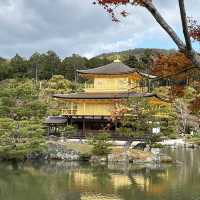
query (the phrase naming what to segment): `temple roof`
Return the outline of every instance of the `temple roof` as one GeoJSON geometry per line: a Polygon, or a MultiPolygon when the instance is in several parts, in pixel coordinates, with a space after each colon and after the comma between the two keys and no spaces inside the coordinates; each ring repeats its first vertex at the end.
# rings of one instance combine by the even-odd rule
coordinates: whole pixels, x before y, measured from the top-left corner
{"type": "Polygon", "coordinates": [[[78,73],[84,75],[84,74],[87,75],[115,75],[130,74],[136,72],[140,74],[140,75],[149,79],[155,79],[156,77],[156,76],[144,73],[139,71],[135,68],[132,68],[126,65],[119,60],[116,60],[111,63],[100,67],[84,70],[77,70],[78,73]]]}
{"type": "Polygon", "coordinates": [[[157,97],[157,95],[152,93],[141,93],[129,92],[131,93],[125,92],[121,92],[119,93],[81,93],[63,94],[57,94],[53,95],[53,97],[63,99],[80,99],[78,100],[83,99],[120,99],[132,97],[157,97]]]}
{"type": "Polygon", "coordinates": [[[99,67],[91,69],[85,70],[77,70],[78,73],[83,74],[89,74],[106,75],[114,75],[127,74],[132,73],[136,71],[136,69],[132,68],[131,68],[128,66],[122,63],[121,61],[117,60],[109,64],[99,67]]]}

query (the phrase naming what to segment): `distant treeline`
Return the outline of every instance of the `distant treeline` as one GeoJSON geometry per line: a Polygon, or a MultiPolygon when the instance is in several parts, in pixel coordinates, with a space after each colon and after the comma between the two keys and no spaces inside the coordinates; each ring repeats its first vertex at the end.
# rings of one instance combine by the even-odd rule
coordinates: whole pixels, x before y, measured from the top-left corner
{"type": "MultiPolygon", "coordinates": [[[[35,53],[28,59],[24,58],[17,54],[9,60],[8,59],[0,58],[0,81],[2,80],[14,78],[31,78],[41,80],[46,80],[50,79],[54,75],[58,75],[56,74],[62,75],[67,79],[74,82],[76,75],[76,69],[87,69],[105,65],[113,61],[113,58],[116,57],[117,59],[117,55],[112,58],[106,57],[96,57],[89,59],[79,56],[81,55],[73,54],[72,56],[61,59],[56,53],[52,51],[47,51],[49,52],[41,54],[39,53],[35,53]]],[[[150,50],[146,50],[140,57],[133,55],[124,56],[119,55],[123,62],[131,67],[134,67],[146,72],[149,72],[152,66],[153,60],[153,55],[150,50]]]]}

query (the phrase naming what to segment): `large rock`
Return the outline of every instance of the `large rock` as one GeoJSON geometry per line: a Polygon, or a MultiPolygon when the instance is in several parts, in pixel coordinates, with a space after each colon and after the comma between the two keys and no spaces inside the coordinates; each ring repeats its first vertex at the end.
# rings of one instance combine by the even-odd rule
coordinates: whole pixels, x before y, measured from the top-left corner
{"type": "Polygon", "coordinates": [[[139,150],[130,149],[127,151],[117,151],[113,153],[108,155],[108,162],[131,162],[135,163],[148,162],[153,162],[154,158],[153,159],[153,154],[149,153],[151,152],[146,152],[139,150]]]}
{"type": "Polygon", "coordinates": [[[91,156],[90,161],[92,163],[103,163],[107,162],[107,158],[104,156],[91,156]]]}
{"type": "Polygon", "coordinates": [[[77,151],[69,149],[66,149],[64,145],[58,144],[49,144],[48,148],[47,159],[59,160],[72,161],[79,161],[80,159],[80,153],[77,151]]]}
{"type": "Polygon", "coordinates": [[[164,154],[161,154],[159,157],[160,164],[161,163],[172,163],[173,161],[172,157],[169,156],[164,154]]]}
{"type": "Polygon", "coordinates": [[[108,162],[129,162],[129,158],[127,153],[125,152],[122,152],[118,153],[113,153],[108,155],[108,162]]]}
{"type": "Polygon", "coordinates": [[[138,163],[143,162],[153,162],[153,155],[152,153],[147,151],[147,152],[139,150],[129,150],[128,153],[129,161],[135,163],[140,162],[138,163]]]}

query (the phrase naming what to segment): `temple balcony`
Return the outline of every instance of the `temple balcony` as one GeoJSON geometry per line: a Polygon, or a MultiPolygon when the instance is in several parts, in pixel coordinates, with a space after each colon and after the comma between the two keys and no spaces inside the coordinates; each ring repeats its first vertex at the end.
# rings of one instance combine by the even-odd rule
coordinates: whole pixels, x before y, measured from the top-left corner
{"type": "Polygon", "coordinates": [[[78,115],[78,110],[76,109],[62,109],[62,115],[65,116],[71,116],[78,115]]]}
{"type": "Polygon", "coordinates": [[[78,110],[71,109],[73,110],[67,109],[62,109],[62,115],[65,116],[110,116],[111,114],[112,113],[108,111],[110,110],[103,110],[96,108],[97,109],[89,110],[85,110],[79,109],[81,110],[77,109],[78,110]]]}
{"type": "Polygon", "coordinates": [[[89,92],[93,93],[98,92],[123,92],[128,91],[128,87],[126,86],[118,87],[114,85],[106,84],[99,85],[91,84],[86,83],[85,86],[85,92],[89,92]]]}
{"type": "Polygon", "coordinates": [[[96,85],[92,83],[88,84],[90,83],[85,83],[85,86],[84,91],[89,93],[100,92],[127,92],[132,91],[141,93],[146,92],[148,92],[148,87],[146,86],[141,86],[138,84],[133,83],[127,84],[123,84],[125,85],[121,84],[120,86],[118,85],[115,86],[107,84],[103,85],[96,85]]]}

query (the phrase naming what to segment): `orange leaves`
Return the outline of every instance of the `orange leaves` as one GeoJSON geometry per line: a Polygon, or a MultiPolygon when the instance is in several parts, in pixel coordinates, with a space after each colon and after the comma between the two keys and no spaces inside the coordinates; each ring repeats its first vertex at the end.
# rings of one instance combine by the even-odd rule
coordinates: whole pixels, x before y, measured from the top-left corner
{"type": "Polygon", "coordinates": [[[196,97],[192,102],[191,100],[189,107],[188,108],[194,113],[198,113],[200,110],[200,97],[196,97]]]}
{"type": "Polygon", "coordinates": [[[180,53],[175,53],[167,55],[160,55],[157,61],[156,61],[152,71],[154,74],[164,79],[169,79],[170,81],[171,89],[169,94],[171,97],[172,98],[181,97],[184,95],[184,91],[187,80],[191,77],[189,77],[187,72],[192,68],[192,61],[188,58],[182,53],[178,52],[180,53]]]}
{"type": "Polygon", "coordinates": [[[164,78],[165,77],[169,76],[174,79],[177,80],[182,80],[185,75],[183,72],[188,69],[190,69],[192,65],[192,61],[186,57],[183,53],[172,53],[174,54],[164,55],[160,55],[155,64],[152,71],[155,75],[159,76],[164,78]]]}
{"type": "Polygon", "coordinates": [[[130,80],[134,81],[138,81],[142,80],[142,76],[137,72],[133,73],[130,77],[130,80]]]}
{"type": "Polygon", "coordinates": [[[154,98],[149,99],[149,101],[148,101],[150,105],[157,106],[168,106],[169,103],[168,103],[157,98],[153,97],[154,98]]]}
{"type": "Polygon", "coordinates": [[[189,18],[188,22],[189,20],[189,25],[188,25],[190,36],[195,40],[199,42],[200,42],[200,24],[197,22],[198,21],[191,18],[189,18]]]}
{"type": "Polygon", "coordinates": [[[184,85],[176,84],[174,86],[173,84],[169,93],[170,97],[173,99],[183,97],[185,94],[185,86],[184,85]]]}

